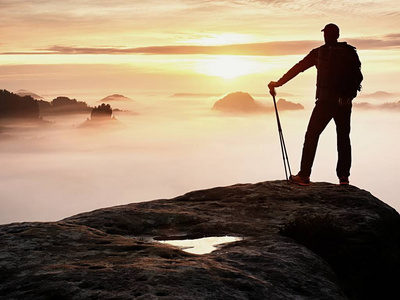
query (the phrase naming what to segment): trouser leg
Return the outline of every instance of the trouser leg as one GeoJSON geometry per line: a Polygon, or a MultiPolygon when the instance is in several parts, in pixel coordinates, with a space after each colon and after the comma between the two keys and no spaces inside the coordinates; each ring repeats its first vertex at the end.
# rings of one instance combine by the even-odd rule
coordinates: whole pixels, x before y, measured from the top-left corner
{"type": "Polygon", "coordinates": [[[326,105],[317,101],[317,103],[312,113],[307,129],[304,143],[303,147],[301,163],[299,175],[301,176],[308,177],[310,176],[312,167],[314,160],[318,143],[319,137],[322,132],[332,118],[332,110],[326,105]]]}
{"type": "Polygon", "coordinates": [[[349,106],[340,106],[337,115],[333,118],[336,124],[337,140],[337,146],[338,158],[336,171],[338,177],[347,177],[350,175],[351,161],[352,160],[351,153],[350,131],[351,127],[350,124],[352,108],[350,104],[349,106]]]}

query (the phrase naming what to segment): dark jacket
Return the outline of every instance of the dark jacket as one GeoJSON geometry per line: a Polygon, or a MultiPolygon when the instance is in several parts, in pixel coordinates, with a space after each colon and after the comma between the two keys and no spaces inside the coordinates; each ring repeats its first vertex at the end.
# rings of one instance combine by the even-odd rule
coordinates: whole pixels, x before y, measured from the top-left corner
{"type": "Polygon", "coordinates": [[[344,97],[352,99],[356,96],[357,90],[359,90],[362,77],[360,70],[361,64],[356,51],[356,48],[344,42],[337,42],[326,44],[314,49],[305,57],[295,65],[277,81],[279,85],[283,85],[301,72],[303,72],[313,66],[317,67],[316,99],[319,99],[344,97]],[[358,70],[360,74],[353,74],[358,70]],[[352,69],[355,71],[350,71],[352,69]],[[359,78],[361,74],[361,79],[359,78]]]}

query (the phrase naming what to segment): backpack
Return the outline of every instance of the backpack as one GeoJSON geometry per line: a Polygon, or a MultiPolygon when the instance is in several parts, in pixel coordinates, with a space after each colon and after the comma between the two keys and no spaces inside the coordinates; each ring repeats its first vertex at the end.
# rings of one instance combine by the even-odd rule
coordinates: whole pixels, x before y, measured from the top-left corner
{"type": "Polygon", "coordinates": [[[339,97],[351,100],[357,96],[357,92],[361,90],[361,83],[363,79],[363,76],[361,72],[361,63],[356,52],[356,48],[344,42],[341,42],[334,45],[324,45],[319,48],[318,55],[317,70],[318,68],[317,83],[318,88],[325,88],[337,90],[339,97]]]}

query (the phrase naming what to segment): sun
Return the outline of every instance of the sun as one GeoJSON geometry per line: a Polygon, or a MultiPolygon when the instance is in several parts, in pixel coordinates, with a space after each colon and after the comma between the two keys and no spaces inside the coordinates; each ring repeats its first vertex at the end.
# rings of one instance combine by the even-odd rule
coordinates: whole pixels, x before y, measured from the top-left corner
{"type": "Polygon", "coordinates": [[[260,63],[248,57],[228,55],[222,56],[217,56],[210,58],[206,58],[199,60],[196,68],[196,72],[210,76],[215,76],[220,77],[226,79],[234,79],[240,76],[253,74],[260,72],[260,63]]]}

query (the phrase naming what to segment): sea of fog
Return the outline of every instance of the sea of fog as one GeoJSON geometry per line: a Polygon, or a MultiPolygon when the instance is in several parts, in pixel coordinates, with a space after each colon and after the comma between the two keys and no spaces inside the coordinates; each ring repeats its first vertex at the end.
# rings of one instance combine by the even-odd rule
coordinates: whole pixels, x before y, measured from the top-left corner
{"type": "MultiPolygon", "coordinates": [[[[217,97],[199,96],[176,97],[149,95],[129,104],[113,104],[113,108],[128,110],[114,112],[120,124],[109,128],[81,129],[77,127],[86,120],[88,115],[45,117],[50,123],[44,127],[28,127],[17,124],[5,129],[0,136],[0,224],[24,221],[55,221],[75,214],[100,208],[136,202],[170,198],[190,191],[240,183],[252,183],[285,178],[275,117],[274,113],[250,115],[229,115],[210,110],[217,97]]],[[[354,109],[352,123],[353,162],[351,184],[369,191],[375,196],[400,211],[398,170],[400,170],[398,129],[400,124],[398,113],[391,111],[354,109]]],[[[297,174],[304,135],[313,104],[302,111],[285,111],[280,114],[285,139],[293,173],[297,174]]],[[[321,137],[311,180],[338,183],[335,173],[336,157],[336,139],[334,122],[330,123],[321,137]]],[[[268,96],[257,100],[269,101],[268,96]]]]}

